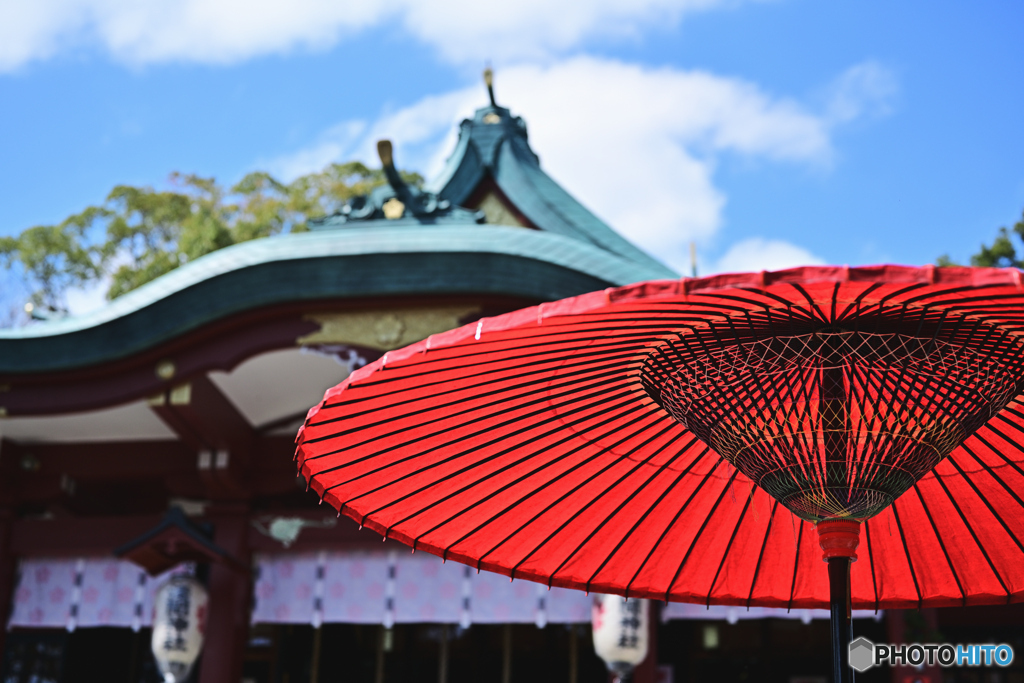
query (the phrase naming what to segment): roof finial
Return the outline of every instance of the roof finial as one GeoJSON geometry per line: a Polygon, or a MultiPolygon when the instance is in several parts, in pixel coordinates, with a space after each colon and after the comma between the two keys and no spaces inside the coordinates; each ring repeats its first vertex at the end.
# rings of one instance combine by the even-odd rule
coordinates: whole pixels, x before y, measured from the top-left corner
{"type": "Polygon", "coordinates": [[[393,153],[391,140],[383,139],[377,142],[377,148],[378,154],[384,168],[393,167],[393,153]]]}
{"type": "Polygon", "coordinates": [[[493,107],[497,107],[493,86],[493,71],[490,66],[487,66],[482,74],[487,88],[491,106],[493,107]]]}
{"type": "MultiPolygon", "coordinates": [[[[377,142],[377,149],[383,168],[385,176],[400,203],[399,212],[408,204],[412,210],[412,205],[415,201],[415,197],[397,170],[394,163],[392,142],[387,139],[382,139],[377,142]]],[[[387,210],[385,206],[385,215],[390,218],[387,214],[387,210]]],[[[395,217],[401,217],[400,213],[395,217]]]]}

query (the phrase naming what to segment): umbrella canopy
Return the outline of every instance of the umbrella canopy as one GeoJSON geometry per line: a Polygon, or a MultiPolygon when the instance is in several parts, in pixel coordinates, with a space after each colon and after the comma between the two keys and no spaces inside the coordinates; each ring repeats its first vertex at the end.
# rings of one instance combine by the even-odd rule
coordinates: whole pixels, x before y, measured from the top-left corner
{"type": "Polygon", "coordinates": [[[829,605],[829,581],[822,555],[858,558],[849,583],[854,608],[893,608],[1007,603],[1024,600],[1024,432],[1024,295],[1018,270],[881,266],[860,268],[814,268],[647,283],[597,292],[473,323],[392,353],[355,372],[312,409],[298,437],[297,459],[301,473],[321,497],[359,523],[419,549],[483,569],[551,585],[665,600],[733,605],[808,608],[829,605]]]}

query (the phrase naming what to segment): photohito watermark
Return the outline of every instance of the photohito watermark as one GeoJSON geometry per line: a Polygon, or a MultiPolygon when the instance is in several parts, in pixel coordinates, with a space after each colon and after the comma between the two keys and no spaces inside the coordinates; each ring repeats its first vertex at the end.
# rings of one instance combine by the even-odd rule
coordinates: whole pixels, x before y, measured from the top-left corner
{"type": "Polygon", "coordinates": [[[849,643],[849,665],[858,672],[863,672],[875,666],[887,665],[891,666],[904,665],[908,666],[935,665],[946,667],[1008,666],[1013,662],[1014,654],[1012,647],[1006,644],[911,644],[875,644],[862,636],[849,643]]]}

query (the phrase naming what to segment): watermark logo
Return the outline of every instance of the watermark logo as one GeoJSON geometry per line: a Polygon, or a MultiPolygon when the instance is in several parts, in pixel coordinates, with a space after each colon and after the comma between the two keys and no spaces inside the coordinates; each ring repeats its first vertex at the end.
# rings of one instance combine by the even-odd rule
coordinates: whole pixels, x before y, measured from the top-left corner
{"type": "Polygon", "coordinates": [[[856,671],[862,673],[875,666],[887,665],[892,666],[902,665],[911,666],[923,665],[949,667],[1008,666],[1013,662],[1014,652],[1011,646],[1006,644],[952,644],[948,643],[908,644],[876,644],[862,636],[849,643],[849,665],[856,671]]]}
{"type": "Polygon", "coordinates": [[[859,637],[850,643],[849,648],[849,665],[857,672],[862,673],[874,666],[874,644],[865,638],[859,637]]]}

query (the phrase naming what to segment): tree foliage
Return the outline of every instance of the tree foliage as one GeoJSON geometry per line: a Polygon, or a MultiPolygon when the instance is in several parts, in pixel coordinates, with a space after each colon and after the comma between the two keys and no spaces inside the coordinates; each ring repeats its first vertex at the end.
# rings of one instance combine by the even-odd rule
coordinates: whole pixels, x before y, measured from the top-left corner
{"type": "MultiPolygon", "coordinates": [[[[1001,227],[991,245],[982,244],[979,251],[970,257],[970,265],[982,267],[1007,267],[1024,268],[1024,258],[1018,256],[1017,249],[1014,245],[1014,234],[1019,240],[1024,240],[1024,214],[1011,228],[1001,227]]],[[[937,265],[942,266],[958,265],[947,254],[937,258],[937,265]]]]}
{"type": "Polygon", "coordinates": [[[999,267],[1013,267],[1020,268],[1024,267],[1024,259],[1019,257],[1010,233],[1011,229],[1018,239],[1024,239],[1024,213],[1021,219],[1009,229],[1002,227],[991,246],[982,244],[980,251],[971,257],[971,264],[976,266],[999,267]]]}
{"type": "MultiPolygon", "coordinates": [[[[16,237],[0,237],[0,262],[19,273],[32,293],[33,304],[55,311],[66,311],[66,293],[71,289],[109,281],[108,299],[116,298],[190,261],[230,245],[287,232],[305,232],[309,220],[332,214],[354,196],[365,194],[387,181],[382,170],[369,168],[358,162],[329,165],[324,171],[303,176],[286,185],[265,172],[251,172],[229,189],[218,184],[214,179],[176,173],[170,176],[167,190],[121,185],[114,188],[101,205],[91,206],[56,225],[30,227],[16,237]]],[[[411,185],[423,182],[418,174],[403,172],[403,176],[411,185]]]]}

